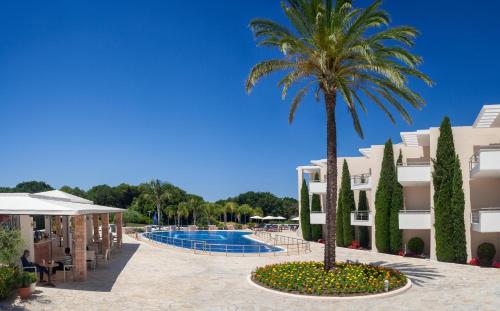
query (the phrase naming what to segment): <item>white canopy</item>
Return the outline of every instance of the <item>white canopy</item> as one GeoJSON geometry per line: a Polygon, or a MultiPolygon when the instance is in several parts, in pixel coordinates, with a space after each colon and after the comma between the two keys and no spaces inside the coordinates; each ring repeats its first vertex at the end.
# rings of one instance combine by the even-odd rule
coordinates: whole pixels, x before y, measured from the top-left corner
{"type": "Polygon", "coordinates": [[[249,218],[252,219],[256,219],[260,220],[264,219],[260,216],[253,216],[249,218]]]}
{"type": "Polygon", "coordinates": [[[272,220],[277,219],[273,216],[267,216],[261,219],[265,220],[272,220]]]}
{"type": "Polygon", "coordinates": [[[276,216],[278,217],[274,217],[274,219],[279,220],[283,220],[287,219],[281,216],[276,216]]]}
{"type": "Polygon", "coordinates": [[[293,218],[289,219],[292,221],[299,221],[299,217],[295,217],[293,218]]]}
{"type": "Polygon", "coordinates": [[[92,202],[69,194],[65,197],[60,193],[54,193],[55,196],[45,193],[32,194],[24,193],[5,193],[0,195],[0,214],[13,215],[55,215],[68,216],[92,214],[113,213],[123,213],[125,210],[117,208],[91,204],[92,202]],[[87,201],[91,203],[81,203],[87,201]]]}

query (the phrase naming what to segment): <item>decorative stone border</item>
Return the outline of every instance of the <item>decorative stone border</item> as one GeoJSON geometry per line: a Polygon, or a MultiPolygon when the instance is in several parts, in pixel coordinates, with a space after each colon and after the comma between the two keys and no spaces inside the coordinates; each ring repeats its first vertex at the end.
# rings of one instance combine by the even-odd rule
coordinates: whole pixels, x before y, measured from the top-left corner
{"type": "Polygon", "coordinates": [[[295,294],[283,292],[265,287],[258,284],[252,280],[252,276],[250,274],[247,278],[247,281],[253,286],[258,289],[266,291],[271,293],[289,297],[294,298],[310,299],[315,300],[338,301],[361,300],[365,299],[384,298],[394,296],[405,292],[411,288],[412,284],[411,280],[407,276],[407,284],[400,288],[387,292],[368,295],[352,296],[338,296],[340,297],[332,296],[319,296],[307,295],[295,294]]]}

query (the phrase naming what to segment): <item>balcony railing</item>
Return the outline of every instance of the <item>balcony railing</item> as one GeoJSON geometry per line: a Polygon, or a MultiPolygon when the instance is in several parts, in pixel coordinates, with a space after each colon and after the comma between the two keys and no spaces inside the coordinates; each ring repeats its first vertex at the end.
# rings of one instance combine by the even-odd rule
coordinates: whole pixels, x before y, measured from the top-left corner
{"type": "Polygon", "coordinates": [[[364,174],[356,175],[351,176],[351,181],[352,185],[362,185],[367,184],[370,180],[371,175],[368,173],[364,174]]]}
{"type": "Polygon", "coordinates": [[[355,214],[354,215],[354,220],[357,221],[368,221],[369,219],[370,212],[368,211],[356,211],[351,213],[355,214]]]}
{"type": "Polygon", "coordinates": [[[500,207],[491,207],[489,208],[484,208],[473,210],[471,213],[471,219],[472,229],[477,232],[500,232],[500,207]]]}
{"type": "Polygon", "coordinates": [[[409,162],[397,165],[397,174],[398,182],[405,187],[410,186],[425,185],[430,183],[431,177],[431,168],[430,161],[418,161],[413,162],[409,162]]]}
{"type": "Polygon", "coordinates": [[[499,168],[497,164],[499,156],[498,154],[500,151],[500,146],[489,146],[486,148],[482,148],[477,151],[470,157],[469,162],[469,170],[471,173],[471,175],[483,170],[487,171],[492,170],[498,170],[499,168]],[[485,161],[487,162],[483,165],[481,160],[485,161]]]}
{"type": "Polygon", "coordinates": [[[371,212],[369,211],[354,211],[352,212],[351,213],[351,225],[356,226],[371,226],[373,222],[372,219],[371,212]]]}
{"type": "Polygon", "coordinates": [[[399,210],[399,229],[431,229],[431,224],[430,209],[425,210],[399,210]]]}

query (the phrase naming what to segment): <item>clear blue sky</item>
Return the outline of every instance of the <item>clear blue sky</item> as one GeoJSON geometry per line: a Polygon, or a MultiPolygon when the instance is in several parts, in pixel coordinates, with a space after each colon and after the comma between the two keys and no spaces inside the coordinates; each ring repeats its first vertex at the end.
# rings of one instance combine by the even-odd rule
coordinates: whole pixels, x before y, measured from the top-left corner
{"type": "MultiPolygon", "coordinates": [[[[57,187],[67,184],[84,188],[103,183],[114,185],[123,182],[135,184],[154,178],[169,181],[189,191],[213,200],[251,190],[272,192],[279,195],[296,196],[296,166],[325,156],[325,118],[323,105],[310,98],[299,108],[295,122],[291,127],[287,122],[289,102],[282,102],[276,86],[277,76],[259,83],[251,96],[244,94],[244,81],[252,64],[275,55],[272,51],[256,47],[247,23],[254,17],[266,17],[283,21],[278,0],[225,1],[3,1],[0,5],[0,131],[1,135],[0,170],[0,185],[11,186],[23,180],[43,180],[57,187]]],[[[427,100],[429,106],[420,112],[411,110],[415,122],[411,127],[400,121],[394,127],[374,106],[369,105],[368,115],[361,117],[367,138],[359,140],[343,107],[338,108],[340,156],[357,155],[357,148],[384,142],[389,136],[399,142],[399,132],[438,125],[444,114],[449,115],[455,125],[470,125],[483,104],[500,102],[500,39],[499,2],[490,0],[474,6],[458,1],[423,1],[415,2],[388,0],[383,5],[392,15],[394,24],[410,24],[422,30],[415,51],[425,57],[423,69],[437,82],[431,90],[418,83],[414,86],[427,100]]]]}

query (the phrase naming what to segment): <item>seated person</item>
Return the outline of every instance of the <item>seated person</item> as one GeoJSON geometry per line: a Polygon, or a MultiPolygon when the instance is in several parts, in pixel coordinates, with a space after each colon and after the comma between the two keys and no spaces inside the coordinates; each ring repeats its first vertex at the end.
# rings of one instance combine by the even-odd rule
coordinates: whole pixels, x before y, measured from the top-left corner
{"type": "Polygon", "coordinates": [[[45,282],[43,279],[43,272],[48,273],[48,271],[46,268],[39,265],[30,261],[29,262],[30,252],[29,250],[24,250],[23,255],[21,258],[22,265],[24,271],[24,268],[33,267],[35,267],[36,272],[38,272],[40,276],[40,282],[45,282]]]}
{"type": "Polygon", "coordinates": [[[63,271],[64,267],[64,265],[72,265],[72,256],[70,250],[71,249],[67,247],[66,249],[65,247],[65,254],[61,261],[57,261],[58,267],[55,267],[53,271],[55,274],[55,271],[60,270],[58,271],[63,271]]]}

